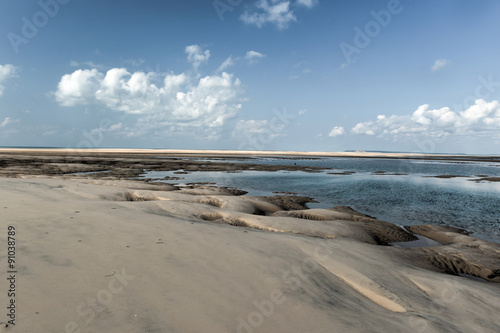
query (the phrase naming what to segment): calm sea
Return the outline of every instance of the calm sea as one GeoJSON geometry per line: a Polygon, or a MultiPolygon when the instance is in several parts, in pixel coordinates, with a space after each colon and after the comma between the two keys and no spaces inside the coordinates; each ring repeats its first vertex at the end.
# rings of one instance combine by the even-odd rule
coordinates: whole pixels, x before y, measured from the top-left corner
{"type": "Polygon", "coordinates": [[[480,182],[472,181],[476,175],[483,175],[500,177],[500,164],[489,162],[450,162],[418,160],[337,158],[301,159],[256,158],[252,160],[240,160],[244,162],[267,164],[314,166],[336,169],[318,173],[294,172],[266,172],[246,171],[239,173],[209,172],[195,172],[184,175],[176,175],[171,172],[149,172],[144,176],[150,178],[162,178],[166,176],[181,176],[182,180],[164,181],[168,183],[181,184],[196,182],[213,182],[219,185],[240,188],[248,191],[250,195],[267,195],[277,191],[291,191],[300,195],[314,197],[320,204],[308,204],[310,208],[326,208],[338,205],[350,206],[359,211],[399,225],[432,224],[441,224],[459,227],[469,230],[474,236],[500,243],[500,182],[480,182]],[[439,175],[460,175],[464,177],[442,179],[433,177],[439,175]],[[327,172],[342,172],[350,171],[355,173],[348,175],[332,175],[327,172]],[[394,173],[406,175],[389,175],[394,173]]]}

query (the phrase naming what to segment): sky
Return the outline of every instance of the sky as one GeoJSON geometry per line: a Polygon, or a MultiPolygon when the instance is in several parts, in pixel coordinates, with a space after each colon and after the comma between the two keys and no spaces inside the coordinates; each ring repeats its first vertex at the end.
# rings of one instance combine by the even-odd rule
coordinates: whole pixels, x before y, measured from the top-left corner
{"type": "Polygon", "coordinates": [[[444,0],[188,0],[48,0],[30,1],[2,0],[0,4],[0,146],[107,148],[235,149],[248,150],[329,151],[364,150],[443,153],[500,154],[500,1],[444,0]]]}

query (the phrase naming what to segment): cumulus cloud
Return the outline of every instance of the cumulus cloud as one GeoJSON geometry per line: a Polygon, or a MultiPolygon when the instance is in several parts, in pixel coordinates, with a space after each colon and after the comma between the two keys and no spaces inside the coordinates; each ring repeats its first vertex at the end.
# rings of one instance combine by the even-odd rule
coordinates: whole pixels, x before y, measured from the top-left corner
{"type": "Polygon", "coordinates": [[[96,69],[87,70],[89,69],[79,69],[71,74],[67,74],[62,77],[58,85],[58,89],[55,94],[56,100],[63,106],[74,106],[80,104],[88,104],[96,101],[95,98],[95,93],[100,87],[101,82],[104,77],[105,76],[96,69]]]}
{"type": "Polygon", "coordinates": [[[201,77],[184,73],[176,74],[172,73],[168,74],[136,72],[131,73],[126,68],[113,68],[105,72],[101,72],[96,69],[80,69],[62,77],[54,94],[55,98],[60,105],[69,107],[79,105],[101,105],[110,110],[139,115],[137,123],[130,127],[122,123],[110,127],[108,134],[132,137],[147,135],[160,135],[164,136],[185,133],[192,133],[194,127],[196,136],[211,139],[217,138],[219,132],[227,120],[234,117],[240,109],[242,100],[241,95],[242,90],[240,80],[233,75],[225,72],[215,75],[201,77]]]}
{"type": "Polygon", "coordinates": [[[413,138],[417,136],[422,135],[433,137],[440,137],[450,135],[486,135],[497,136],[500,131],[500,103],[495,100],[491,102],[487,102],[481,99],[477,99],[475,104],[463,111],[459,112],[453,111],[449,107],[445,107],[438,109],[431,109],[428,104],[421,105],[412,114],[406,115],[379,115],[376,120],[358,123],[350,131],[355,134],[375,135],[379,137],[391,138],[397,140],[408,138],[413,138]]]}
{"type": "Polygon", "coordinates": [[[210,56],[210,51],[208,50],[204,50],[198,45],[190,45],[186,47],[185,52],[186,52],[188,56],[188,60],[193,66],[196,70],[200,65],[202,63],[206,63],[208,60],[210,56]]]}
{"type": "Polygon", "coordinates": [[[1,128],[5,127],[9,124],[16,123],[20,121],[19,119],[11,119],[10,117],[6,117],[0,125],[1,128]]]}
{"type": "Polygon", "coordinates": [[[431,68],[431,72],[434,72],[445,69],[451,65],[451,61],[448,59],[437,59],[431,68]]]}
{"type": "Polygon", "coordinates": [[[290,7],[290,1],[274,0],[266,1],[268,0],[258,0],[254,6],[256,11],[252,12],[246,11],[241,15],[240,19],[247,24],[253,24],[260,28],[261,27],[268,23],[276,25],[280,29],[284,29],[288,28],[289,24],[296,21],[296,17],[290,7]]]}
{"type": "MultiPolygon", "coordinates": [[[[56,90],[52,93],[59,105],[67,107],[86,105],[96,105],[104,107],[109,110],[123,113],[122,120],[129,114],[135,114],[135,124],[121,122],[112,126],[108,130],[107,135],[134,137],[143,136],[166,136],[182,134],[191,135],[206,139],[217,138],[227,120],[233,118],[241,108],[243,88],[240,80],[233,75],[224,71],[216,74],[203,76],[197,71],[187,71],[180,73],[172,73],[130,71],[125,68],[112,68],[106,71],[94,68],[90,69],[78,69],[61,77],[56,90]]],[[[203,50],[194,44],[186,48],[188,59],[195,68],[202,62],[208,61],[210,50],[203,50]]],[[[230,56],[219,68],[224,69],[232,65],[233,60],[230,56]]]]}
{"type": "Polygon", "coordinates": [[[253,63],[257,61],[257,60],[265,57],[265,55],[259,52],[251,50],[247,52],[244,58],[250,62],[251,63],[253,63]]]}
{"type": "Polygon", "coordinates": [[[199,80],[184,73],[178,74],[168,74],[162,77],[157,73],[129,72],[124,68],[113,68],[102,74],[97,69],[85,70],[79,69],[72,73],[64,75],[59,82],[55,97],[59,104],[63,106],[73,106],[87,104],[95,104],[102,105],[111,110],[120,111],[132,114],[161,114],[173,121],[196,122],[201,119],[213,119],[214,124],[220,123],[227,114],[231,114],[240,107],[237,98],[241,85],[240,80],[225,72],[219,75],[203,77],[199,80]]]}
{"type": "Polygon", "coordinates": [[[340,136],[345,134],[345,130],[344,127],[335,126],[330,132],[328,136],[333,137],[340,136]]]}
{"type": "Polygon", "coordinates": [[[5,64],[7,65],[0,65],[0,96],[4,95],[3,94],[4,86],[4,82],[10,78],[15,77],[16,69],[16,67],[10,64],[5,64]]]}

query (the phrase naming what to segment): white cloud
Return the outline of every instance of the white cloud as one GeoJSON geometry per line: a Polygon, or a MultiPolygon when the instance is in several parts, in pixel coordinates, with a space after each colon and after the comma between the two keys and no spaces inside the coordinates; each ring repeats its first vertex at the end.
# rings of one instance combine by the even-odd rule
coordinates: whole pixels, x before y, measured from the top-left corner
{"type": "Polygon", "coordinates": [[[330,132],[328,136],[333,137],[340,136],[345,134],[345,130],[344,127],[335,126],[330,132]]]}
{"type": "Polygon", "coordinates": [[[198,45],[190,45],[186,47],[185,51],[188,55],[188,61],[193,64],[193,68],[197,69],[201,63],[206,63],[208,60],[210,56],[210,51],[208,50],[204,50],[198,45]]]}
{"type": "Polygon", "coordinates": [[[58,89],[54,96],[61,106],[74,106],[80,104],[87,104],[96,102],[95,95],[96,91],[100,88],[101,82],[104,77],[105,76],[96,69],[89,70],[87,69],[79,69],[71,74],[67,74],[62,77],[58,85],[58,89]]]}
{"type": "Polygon", "coordinates": [[[375,135],[379,137],[390,138],[394,140],[399,140],[413,138],[422,135],[433,137],[440,137],[450,135],[464,135],[497,136],[500,131],[500,103],[497,101],[487,102],[481,99],[477,99],[474,104],[464,111],[456,112],[447,107],[436,109],[430,109],[428,104],[421,105],[411,115],[390,115],[392,116],[379,115],[375,121],[360,122],[351,129],[351,133],[358,134],[375,135]]]}
{"type": "Polygon", "coordinates": [[[437,59],[431,68],[431,72],[434,72],[445,69],[451,65],[451,61],[448,59],[437,59]]]}
{"type": "Polygon", "coordinates": [[[247,52],[244,58],[250,62],[250,63],[254,63],[255,62],[259,59],[266,57],[267,56],[259,52],[251,50],[247,52]]]}
{"type": "MultiPolygon", "coordinates": [[[[124,68],[113,68],[104,73],[96,69],[79,69],[62,77],[54,94],[56,100],[61,106],[92,105],[101,105],[110,110],[139,115],[138,123],[132,127],[122,124],[114,126],[112,133],[130,136],[151,135],[155,133],[167,133],[192,131],[194,126],[197,134],[215,137],[227,120],[235,116],[241,107],[242,97],[241,81],[233,75],[225,72],[219,74],[202,77],[197,73],[164,74],[153,72],[130,72],[124,68]]],[[[196,54],[210,54],[206,52],[198,53],[194,47],[189,54],[193,54],[193,65],[202,58],[196,58],[196,54]]]]}
{"type": "Polygon", "coordinates": [[[309,111],[305,109],[302,110],[301,109],[298,113],[298,115],[303,115],[307,113],[309,111]]]}
{"type": "Polygon", "coordinates": [[[11,124],[16,123],[20,121],[19,119],[11,119],[10,117],[6,117],[0,125],[1,128],[5,127],[9,124],[11,124]]]}
{"type": "Polygon", "coordinates": [[[318,0],[297,0],[297,4],[300,5],[304,6],[308,8],[311,8],[315,6],[318,2],[318,0]]]}
{"type": "Polygon", "coordinates": [[[192,78],[184,73],[178,75],[169,74],[162,77],[158,74],[153,72],[149,73],[138,72],[130,73],[124,68],[114,68],[102,73],[95,69],[89,70],[78,70],[61,78],[54,96],[61,106],[72,106],[86,104],[96,104],[103,105],[111,110],[120,111],[132,114],[154,114],[158,113],[167,114],[173,119],[180,120],[196,119],[205,115],[220,113],[224,110],[237,108],[236,97],[240,89],[240,80],[225,72],[219,75],[207,76],[200,79],[192,78]]]}
{"type": "Polygon", "coordinates": [[[15,77],[16,69],[18,69],[14,66],[10,64],[5,64],[7,65],[0,65],[0,96],[4,95],[3,94],[4,87],[3,83],[8,79],[14,77],[15,77]]]}
{"type": "Polygon", "coordinates": [[[240,19],[247,24],[253,24],[260,28],[267,23],[275,24],[280,29],[284,29],[288,28],[289,24],[297,20],[293,12],[290,8],[290,1],[274,0],[260,0],[255,3],[256,10],[252,13],[246,11],[241,15],[240,19]]]}
{"type": "Polygon", "coordinates": [[[220,65],[216,72],[218,73],[221,72],[225,71],[226,69],[235,65],[235,60],[236,62],[237,58],[235,59],[230,56],[220,65]]]}

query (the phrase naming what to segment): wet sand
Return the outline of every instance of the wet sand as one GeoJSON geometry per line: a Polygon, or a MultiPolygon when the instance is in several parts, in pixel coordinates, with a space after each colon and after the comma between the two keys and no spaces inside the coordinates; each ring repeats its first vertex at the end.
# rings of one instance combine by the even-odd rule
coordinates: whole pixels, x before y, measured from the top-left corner
{"type": "MultiPolygon", "coordinates": [[[[466,231],[454,228],[426,225],[403,228],[342,206],[328,209],[309,209],[304,205],[314,198],[280,194],[268,197],[247,196],[242,190],[207,184],[194,184],[184,187],[130,179],[144,170],[193,170],[234,171],[255,168],[317,172],[314,168],[290,166],[265,166],[248,163],[230,163],[183,160],[176,156],[166,159],[136,155],[102,153],[73,155],[20,153],[8,154],[2,151],[0,155],[0,215],[2,223],[1,237],[5,240],[8,225],[16,228],[17,308],[16,326],[4,327],[8,318],[3,314],[1,332],[171,332],[500,332],[500,245],[468,236],[466,231]],[[397,247],[390,244],[415,240],[420,234],[441,244],[428,247],[397,247]],[[108,171],[88,174],[74,173],[108,171]]],[[[6,270],[2,270],[0,288],[7,292],[6,270]]],[[[7,249],[4,244],[0,257],[6,263],[7,249]]]]}

